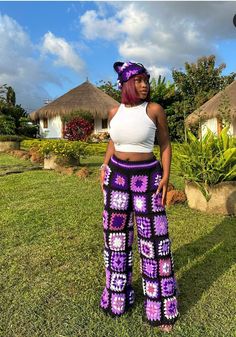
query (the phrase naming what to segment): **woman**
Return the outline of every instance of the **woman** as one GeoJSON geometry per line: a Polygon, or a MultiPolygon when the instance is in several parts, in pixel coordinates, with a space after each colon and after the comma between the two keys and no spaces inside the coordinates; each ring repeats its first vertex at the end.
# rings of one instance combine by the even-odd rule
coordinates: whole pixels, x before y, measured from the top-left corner
{"type": "Polygon", "coordinates": [[[160,330],[170,332],[179,315],[177,297],[177,284],[174,272],[174,266],[170,240],[168,232],[168,221],[165,210],[167,189],[169,178],[172,151],[169,138],[167,122],[164,110],[159,104],[150,102],[150,96],[149,73],[142,64],[131,62],[116,62],[113,67],[118,74],[118,85],[122,92],[121,105],[110,110],[108,116],[110,128],[110,139],[101,169],[101,186],[104,198],[103,222],[104,234],[104,256],[106,276],[106,285],[101,296],[100,307],[107,313],[115,317],[124,314],[134,303],[135,297],[132,285],[132,248],[134,229],[134,219],[137,226],[138,242],[138,249],[140,256],[140,273],[141,271],[144,297],[144,319],[152,325],[159,326],[160,330]],[[156,129],[161,153],[161,162],[157,160],[153,152],[156,129]]]}

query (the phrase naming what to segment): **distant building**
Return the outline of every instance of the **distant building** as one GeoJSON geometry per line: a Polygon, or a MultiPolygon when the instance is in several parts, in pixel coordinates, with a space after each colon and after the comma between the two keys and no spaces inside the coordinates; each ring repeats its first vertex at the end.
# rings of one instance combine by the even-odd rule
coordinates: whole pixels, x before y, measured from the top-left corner
{"type": "Polygon", "coordinates": [[[197,109],[192,113],[185,119],[185,123],[186,127],[200,123],[202,134],[204,136],[207,130],[207,127],[218,136],[222,129],[222,123],[224,119],[221,112],[219,110],[221,104],[224,97],[228,97],[227,98],[229,102],[229,107],[230,111],[229,113],[230,125],[229,134],[236,136],[236,81],[234,81],[223,90],[219,92],[208,101],[201,106],[201,107],[197,109]]]}
{"type": "Polygon", "coordinates": [[[84,112],[90,112],[94,118],[94,133],[109,131],[107,122],[108,114],[108,110],[120,104],[118,102],[88,81],[86,81],[55,100],[50,102],[39,109],[29,114],[31,120],[38,122],[40,127],[40,136],[47,138],[63,138],[65,127],[61,117],[65,115],[69,115],[73,112],[83,111],[84,112]]]}

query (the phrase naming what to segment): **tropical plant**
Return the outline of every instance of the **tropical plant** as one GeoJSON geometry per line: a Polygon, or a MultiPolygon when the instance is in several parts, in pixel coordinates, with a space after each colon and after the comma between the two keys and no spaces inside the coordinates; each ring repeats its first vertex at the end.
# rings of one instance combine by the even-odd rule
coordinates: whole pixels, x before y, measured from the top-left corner
{"type": "Polygon", "coordinates": [[[207,201],[210,199],[209,186],[225,181],[232,181],[236,179],[236,139],[232,136],[228,134],[229,126],[225,126],[218,137],[208,128],[206,134],[199,141],[190,130],[187,130],[187,141],[181,144],[177,144],[175,149],[178,160],[173,165],[173,167],[179,175],[182,175],[185,180],[189,182],[194,182],[199,188],[205,197],[207,201]]]}

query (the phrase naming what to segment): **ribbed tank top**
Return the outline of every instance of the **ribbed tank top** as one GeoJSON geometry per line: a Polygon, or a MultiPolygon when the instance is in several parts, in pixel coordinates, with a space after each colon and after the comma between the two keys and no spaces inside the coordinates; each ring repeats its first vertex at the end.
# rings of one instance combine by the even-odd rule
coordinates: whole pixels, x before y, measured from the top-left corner
{"type": "Polygon", "coordinates": [[[123,152],[143,152],[147,153],[152,152],[154,145],[155,133],[157,128],[155,124],[152,120],[147,114],[147,108],[148,102],[145,102],[140,105],[128,108],[124,104],[120,104],[120,105],[116,113],[109,123],[109,129],[110,136],[114,143],[115,150],[123,152]]]}

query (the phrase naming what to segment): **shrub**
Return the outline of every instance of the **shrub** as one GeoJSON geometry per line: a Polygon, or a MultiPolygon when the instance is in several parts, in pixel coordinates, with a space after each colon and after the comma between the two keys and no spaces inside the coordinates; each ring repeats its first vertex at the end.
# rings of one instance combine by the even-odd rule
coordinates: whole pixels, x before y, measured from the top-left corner
{"type": "Polygon", "coordinates": [[[76,117],[74,118],[66,124],[64,136],[65,139],[71,140],[75,140],[86,141],[93,130],[93,124],[84,119],[80,117],[76,117]]]}
{"type": "Polygon", "coordinates": [[[175,148],[177,160],[173,165],[174,169],[188,181],[195,182],[198,186],[208,201],[209,198],[208,187],[223,181],[231,181],[236,179],[236,142],[235,137],[228,135],[229,126],[223,128],[219,136],[215,136],[213,132],[208,128],[207,132],[203,138],[199,140],[195,137],[191,131],[187,130],[187,142],[180,144],[175,148]]]}

